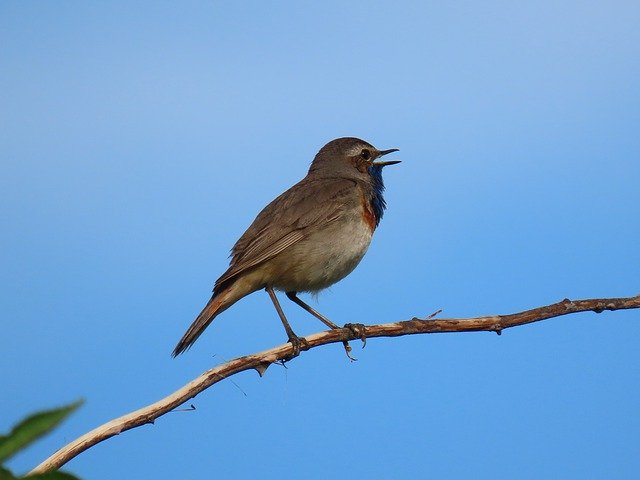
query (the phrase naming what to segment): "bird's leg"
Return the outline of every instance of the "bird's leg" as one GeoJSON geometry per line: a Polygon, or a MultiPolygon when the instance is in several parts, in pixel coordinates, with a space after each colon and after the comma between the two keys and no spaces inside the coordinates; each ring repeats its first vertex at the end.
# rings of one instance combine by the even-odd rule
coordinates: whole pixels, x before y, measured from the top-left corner
{"type": "Polygon", "coordinates": [[[287,334],[289,342],[293,345],[293,354],[291,358],[298,356],[300,352],[301,346],[303,343],[308,349],[308,345],[305,339],[297,336],[289,324],[272,287],[268,286],[265,289],[269,295],[272,301],[281,320],[287,334]]]}
{"type": "Polygon", "coordinates": [[[334,323],[326,317],[306,303],[297,297],[297,292],[286,292],[286,296],[292,301],[317,318],[321,321],[326,325],[332,329],[336,329],[340,328],[334,323]]]}
{"type": "MultiPolygon", "coordinates": [[[[319,312],[303,301],[297,297],[297,292],[292,291],[290,292],[286,292],[286,296],[292,301],[324,323],[326,325],[332,329],[337,329],[341,328],[319,312]]],[[[351,361],[356,361],[357,359],[352,356],[351,353],[352,349],[347,340],[343,340],[343,345],[345,349],[346,354],[351,361]]]]}

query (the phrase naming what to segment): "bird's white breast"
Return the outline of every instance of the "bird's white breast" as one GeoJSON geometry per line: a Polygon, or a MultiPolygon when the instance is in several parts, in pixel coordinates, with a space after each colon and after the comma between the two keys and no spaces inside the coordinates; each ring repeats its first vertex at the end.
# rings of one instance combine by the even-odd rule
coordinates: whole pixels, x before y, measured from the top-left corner
{"type": "Polygon", "coordinates": [[[371,241],[373,232],[370,225],[364,220],[362,212],[355,208],[352,212],[329,224],[325,228],[314,233],[281,254],[288,257],[286,262],[281,262],[282,267],[285,263],[289,267],[280,271],[279,282],[273,287],[286,291],[319,291],[339,281],[352,272],[359,263],[367,251],[371,241]]]}

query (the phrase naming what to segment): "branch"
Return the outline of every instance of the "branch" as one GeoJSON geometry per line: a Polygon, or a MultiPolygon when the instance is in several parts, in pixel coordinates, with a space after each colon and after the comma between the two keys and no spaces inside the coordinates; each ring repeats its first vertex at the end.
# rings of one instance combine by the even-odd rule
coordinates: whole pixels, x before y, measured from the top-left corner
{"type": "MultiPolygon", "coordinates": [[[[413,334],[457,332],[490,331],[500,334],[502,330],[572,313],[591,311],[598,313],[608,310],[615,310],[640,308],[640,295],[634,297],[578,300],[573,301],[566,299],[558,303],[508,315],[499,315],[461,319],[419,319],[376,325],[352,325],[348,327],[316,333],[306,337],[307,346],[302,349],[306,350],[328,344],[375,337],[394,337],[413,334]]],[[[100,442],[127,430],[153,422],[159,417],[173,410],[206,389],[224,379],[243,371],[254,369],[262,376],[270,364],[290,360],[293,352],[292,344],[287,343],[256,354],[239,357],[209,370],[168,396],[150,405],[108,422],[81,436],[56,452],[31,471],[30,475],[57,469],[79,454],[100,442]]]]}

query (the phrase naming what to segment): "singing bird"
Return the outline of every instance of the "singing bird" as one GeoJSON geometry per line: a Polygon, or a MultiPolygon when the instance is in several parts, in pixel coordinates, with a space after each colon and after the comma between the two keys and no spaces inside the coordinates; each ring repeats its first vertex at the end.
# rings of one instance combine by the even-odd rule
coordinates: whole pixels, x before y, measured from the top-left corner
{"type": "Polygon", "coordinates": [[[177,344],[173,352],[174,357],[189,349],[215,317],[245,296],[258,290],[265,289],[273,302],[295,352],[299,352],[301,340],[292,330],[273,290],[283,291],[288,298],[332,328],[339,327],[300,299],[297,292],[317,292],[334,284],[351,273],[364,256],[386,207],[382,174],[383,167],[399,163],[399,160],[376,161],[381,157],[399,149],[379,150],[359,138],[346,137],[332,140],[320,149],[312,162],[306,177],[279,196],[263,209],[233,247],[229,269],[215,282],[212,297],[177,344]]]}

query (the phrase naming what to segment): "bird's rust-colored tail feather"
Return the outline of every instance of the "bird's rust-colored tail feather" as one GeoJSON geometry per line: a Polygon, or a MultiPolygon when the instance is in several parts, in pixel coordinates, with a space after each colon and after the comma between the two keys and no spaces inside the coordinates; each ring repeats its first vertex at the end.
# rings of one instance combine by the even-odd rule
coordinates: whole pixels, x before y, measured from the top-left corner
{"type": "Polygon", "coordinates": [[[171,356],[175,357],[189,349],[198,338],[218,314],[225,310],[238,299],[229,299],[231,292],[229,288],[216,294],[215,293],[200,313],[180,340],[173,351],[171,356]]]}

